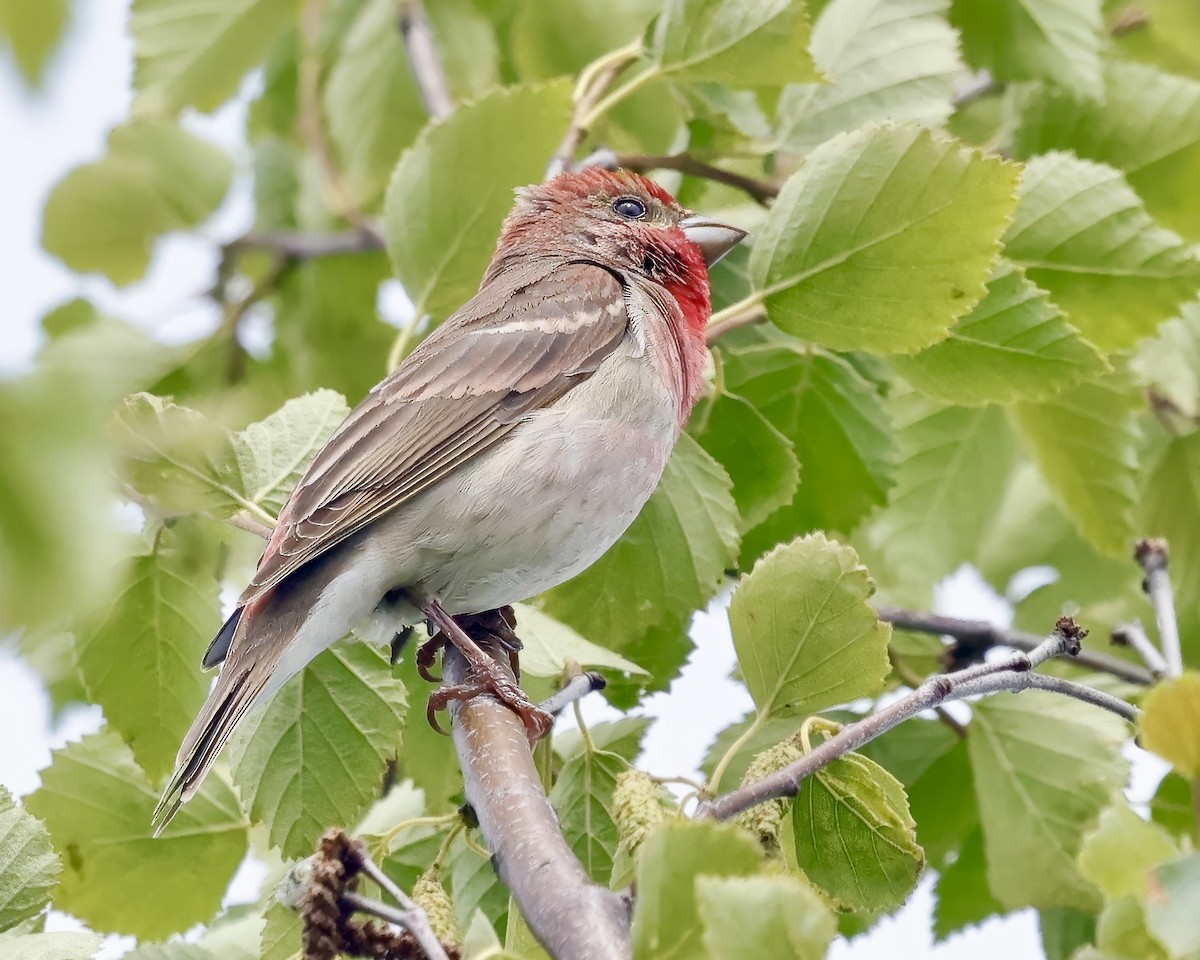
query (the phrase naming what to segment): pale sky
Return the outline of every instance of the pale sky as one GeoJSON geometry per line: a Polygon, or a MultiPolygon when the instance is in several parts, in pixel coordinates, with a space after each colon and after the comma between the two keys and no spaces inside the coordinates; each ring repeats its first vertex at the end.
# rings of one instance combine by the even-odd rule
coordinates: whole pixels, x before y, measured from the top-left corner
{"type": "MultiPolygon", "coordinates": [[[[76,2],[76,21],[43,93],[26,96],[9,62],[0,54],[0,185],[0,263],[5,267],[0,319],[0,377],[24,368],[38,345],[38,319],[48,309],[77,294],[89,296],[111,315],[137,323],[164,339],[187,339],[213,329],[217,316],[201,294],[212,282],[216,259],[214,242],[237,235],[250,221],[247,185],[242,182],[202,237],[172,237],[162,243],[151,274],[144,282],[119,291],[100,278],[81,280],[39,249],[40,209],[52,184],[73,166],[99,155],[109,128],[126,117],[130,101],[131,45],[125,33],[127,2],[76,2]]],[[[669,694],[651,697],[646,710],[660,719],[650,733],[639,766],[661,775],[694,773],[713,734],[745,713],[751,703],[745,689],[727,679],[735,662],[724,613],[717,609],[699,616],[693,629],[698,651],[669,694]]],[[[1035,912],[1024,911],[964,932],[935,948],[931,941],[932,883],[926,879],[902,911],[851,943],[834,944],[833,960],[874,960],[881,957],[947,960],[1034,959],[1042,955],[1035,912]]],[[[57,727],[51,727],[47,700],[35,676],[12,656],[0,652],[0,730],[20,732],[5,738],[0,754],[0,782],[21,796],[38,787],[38,770],[50,763],[50,749],[97,728],[102,720],[98,707],[70,711],[57,727]]],[[[1006,622],[1010,614],[1004,603],[968,572],[940,591],[942,612],[1006,622]]],[[[246,158],[238,139],[243,105],[235,104],[214,117],[187,117],[188,126],[224,144],[238,159],[246,158]]],[[[231,902],[255,899],[262,873],[250,866],[240,873],[231,890],[231,902]]],[[[1162,770],[1139,762],[1132,800],[1146,801],[1162,770]]],[[[597,696],[585,701],[585,714],[592,722],[615,714],[597,696]]],[[[111,937],[102,956],[119,957],[131,942],[111,937]]],[[[73,929],[72,918],[52,916],[51,929],[73,929]]]]}

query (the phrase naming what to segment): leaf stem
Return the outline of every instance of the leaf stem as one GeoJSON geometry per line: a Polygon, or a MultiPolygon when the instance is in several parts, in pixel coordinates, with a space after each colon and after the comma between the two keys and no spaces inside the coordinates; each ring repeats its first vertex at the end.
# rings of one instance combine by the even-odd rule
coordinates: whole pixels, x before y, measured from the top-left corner
{"type": "Polygon", "coordinates": [[[706,329],[706,341],[710,346],[725,335],[744,326],[760,322],[766,318],[766,311],[762,302],[763,294],[759,291],[713,314],[706,329]]]}
{"type": "Polygon", "coordinates": [[[1167,540],[1159,538],[1148,538],[1137,541],[1134,557],[1146,574],[1144,588],[1150,598],[1155,614],[1164,657],[1166,661],[1168,676],[1177,677],[1183,673],[1182,652],[1175,605],[1173,588],[1168,569],[1169,553],[1167,540]]]}
{"type": "Polygon", "coordinates": [[[764,720],[764,713],[756,713],[754,720],[726,751],[719,761],[708,781],[705,793],[710,796],[715,796],[719,790],[722,777],[732,760],[763,726],[764,720]]]}
{"type": "Polygon", "coordinates": [[[581,124],[584,129],[589,129],[602,117],[609,111],[652,81],[658,78],[660,71],[656,65],[648,65],[643,71],[637,74],[594,104],[581,120],[581,124]]]}

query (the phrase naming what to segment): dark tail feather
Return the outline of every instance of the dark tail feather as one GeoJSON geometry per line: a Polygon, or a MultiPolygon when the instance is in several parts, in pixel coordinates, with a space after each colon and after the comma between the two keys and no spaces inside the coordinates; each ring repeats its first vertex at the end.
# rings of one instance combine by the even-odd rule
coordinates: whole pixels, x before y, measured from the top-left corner
{"type": "Polygon", "coordinates": [[[207,649],[202,661],[203,668],[209,669],[222,663],[228,655],[231,644],[245,607],[238,606],[226,621],[207,649]]]}
{"type": "Polygon", "coordinates": [[[226,665],[206,703],[185,738],[177,758],[176,768],[152,816],[155,837],[160,834],[184,802],[193,796],[235,727],[259,698],[269,676],[273,661],[259,660],[246,665],[231,663],[226,665]]]}

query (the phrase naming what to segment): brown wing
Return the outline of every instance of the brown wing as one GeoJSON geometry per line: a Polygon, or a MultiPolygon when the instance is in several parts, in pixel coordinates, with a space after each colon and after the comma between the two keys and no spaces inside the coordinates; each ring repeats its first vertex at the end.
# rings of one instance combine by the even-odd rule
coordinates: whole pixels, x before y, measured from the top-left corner
{"type": "Polygon", "coordinates": [[[433,334],[364,399],[315,458],[286,505],[253,580],[240,599],[239,606],[253,601],[299,568],[405,502],[502,438],[528,411],[545,406],[591,374],[621,340],[628,322],[621,283],[609,272],[595,264],[559,262],[509,272],[493,280],[433,334]]]}

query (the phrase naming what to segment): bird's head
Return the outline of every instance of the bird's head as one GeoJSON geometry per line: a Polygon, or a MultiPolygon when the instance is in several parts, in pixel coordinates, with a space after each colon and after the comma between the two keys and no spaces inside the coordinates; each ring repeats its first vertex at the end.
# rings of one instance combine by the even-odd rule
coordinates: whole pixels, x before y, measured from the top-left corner
{"type": "Polygon", "coordinates": [[[662,286],[676,298],[690,327],[702,331],[712,313],[708,269],[745,237],[746,232],[684,209],[670,193],[648,178],[626,171],[594,167],[558,175],[547,182],[522,189],[501,235],[498,249],[529,249],[531,242],[569,257],[590,260],[628,277],[639,277],[662,286]]]}

